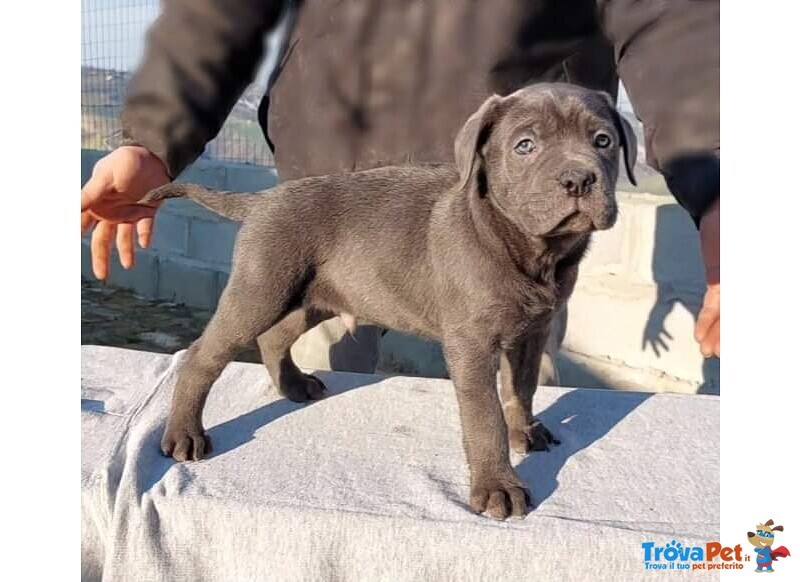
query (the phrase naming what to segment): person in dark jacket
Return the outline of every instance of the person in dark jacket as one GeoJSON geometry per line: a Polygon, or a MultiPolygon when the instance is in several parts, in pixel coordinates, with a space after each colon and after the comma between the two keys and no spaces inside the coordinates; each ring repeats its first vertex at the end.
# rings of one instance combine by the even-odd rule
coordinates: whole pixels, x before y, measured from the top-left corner
{"type": "MultiPolygon", "coordinates": [[[[82,193],[81,232],[94,225],[91,248],[94,274],[106,278],[111,246],[115,241],[123,267],[133,265],[135,232],[142,247],[148,246],[156,209],[135,204],[148,190],[172,180],[203,152],[256,72],[264,53],[264,36],[283,22],[288,29],[277,69],[259,109],[259,122],[273,150],[279,177],[289,179],[407,162],[452,162],[452,144],[458,127],[493,92],[503,95],[536,81],[563,81],[606,91],[615,97],[620,77],[644,126],[647,162],[663,174],[671,191],[698,226],[708,284],[695,335],[704,356],[719,355],[720,298],[719,247],[719,2],[715,0],[575,0],[569,3],[557,0],[430,0],[425,2],[406,0],[164,0],[162,13],[149,32],[147,53],[130,84],[122,116],[124,144],[98,162],[82,193]]],[[[365,358],[355,357],[346,367],[367,372],[376,358],[374,346],[365,358]]],[[[375,346],[377,335],[369,334],[357,344],[375,346]]],[[[330,343],[344,330],[331,332],[330,343]]]]}

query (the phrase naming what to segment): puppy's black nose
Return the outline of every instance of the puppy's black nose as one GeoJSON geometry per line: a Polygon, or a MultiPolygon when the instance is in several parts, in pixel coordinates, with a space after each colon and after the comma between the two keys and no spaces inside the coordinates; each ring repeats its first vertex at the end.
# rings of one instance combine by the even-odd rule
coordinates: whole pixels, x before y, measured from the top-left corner
{"type": "Polygon", "coordinates": [[[564,171],[559,175],[558,180],[567,194],[571,196],[578,197],[583,196],[591,192],[593,184],[597,181],[597,177],[595,173],[588,169],[569,169],[564,171]]]}

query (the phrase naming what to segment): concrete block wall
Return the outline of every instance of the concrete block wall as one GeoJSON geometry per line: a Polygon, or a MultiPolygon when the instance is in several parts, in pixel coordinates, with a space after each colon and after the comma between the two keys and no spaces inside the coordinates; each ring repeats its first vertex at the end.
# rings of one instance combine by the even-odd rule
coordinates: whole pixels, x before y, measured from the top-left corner
{"type": "MultiPolygon", "coordinates": [[[[211,310],[215,306],[229,276],[231,255],[238,225],[211,212],[188,200],[170,200],[165,203],[157,214],[152,243],[149,249],[137,249],[135,268],[126,271],[122,269],[114,255],[108,281],[110,285],[131,289],[144,297],[166,300],[211,310]]],[[[179,177],[178,181],[198,183],[223,190],[257,191],[271,187],[278,182],[274,169],[241,164],[212,162],[207,160],[200,160],[179,177]]],[[[95,163],[105,152],[82,150],[82,184],[87,181],[95,163]]],[[[88,237],[82,240],[82,276],[92,278],[88,237]]]]}
{"type": "Polygon", "coordinates": [[[618,193],[621,216],[613,229],[595,234],[585,261],[581,264],[579,280],[569,306],[568,326],[561,356],[562,384],[585,386],[609,386],[626,389],[719,394],[719,360],[704,360],[693,337],[694,324],[706,286],[696,227],[686,212],[669,197],[644,194],[618,193]]]}

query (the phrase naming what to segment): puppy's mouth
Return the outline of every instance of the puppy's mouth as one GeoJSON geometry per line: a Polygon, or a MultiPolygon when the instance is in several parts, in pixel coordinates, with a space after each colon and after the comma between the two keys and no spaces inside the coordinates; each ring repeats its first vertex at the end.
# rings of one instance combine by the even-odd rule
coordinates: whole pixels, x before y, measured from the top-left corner
{"type": "Polygon", "coordinates": [[[566,212],[561,219],[546,234],[556,236],[567,234],[585,234],[594,231],[606,230],[612,227],[616,221],[617,211],[615,204],[603,204],[602,206],[595,201],[582,200],[574,200],[567,208],[561,209],[566,212]]]}
{"type": "Polygon", "coordinates": [[[587,214],[581,211],[576,207],[573,211],[566,215],[548,234],[553,235],[559,235],[564,234],[590,232],[596,228],[592,218],[587,214]]]}

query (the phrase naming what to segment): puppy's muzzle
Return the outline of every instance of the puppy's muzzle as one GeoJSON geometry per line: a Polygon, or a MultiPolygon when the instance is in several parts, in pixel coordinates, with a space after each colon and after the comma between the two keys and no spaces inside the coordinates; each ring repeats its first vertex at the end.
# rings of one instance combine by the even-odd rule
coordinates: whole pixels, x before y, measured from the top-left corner
{"type": "Polygon", "coordinates": [[[597,175],[591,168],[571,168],[563,171],[559,174],[557,180],[563,190],[568,196],[575,197],[581,197],[591,193],[593,187],[597,180],[597,175]]]}

